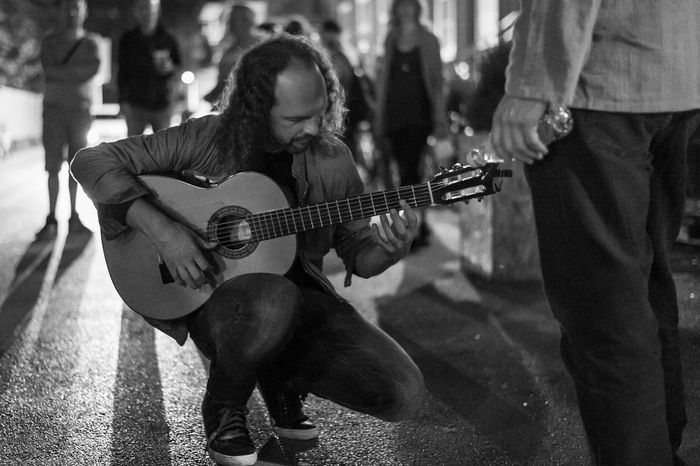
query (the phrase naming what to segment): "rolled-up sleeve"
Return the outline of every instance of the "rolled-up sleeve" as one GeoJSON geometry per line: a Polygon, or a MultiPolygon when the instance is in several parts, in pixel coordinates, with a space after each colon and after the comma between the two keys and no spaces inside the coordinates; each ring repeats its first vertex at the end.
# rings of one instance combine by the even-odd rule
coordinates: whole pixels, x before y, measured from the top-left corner
{"type": "Polygon", "coordinates": [[[520,15],[514,27],[513,47],[511,51],[509,64],[506,71],[506,94],[516,97],[570,105],[573,101],[577,83],[590,49],[594,27],[602,0],[522,0],[520,15]]]}

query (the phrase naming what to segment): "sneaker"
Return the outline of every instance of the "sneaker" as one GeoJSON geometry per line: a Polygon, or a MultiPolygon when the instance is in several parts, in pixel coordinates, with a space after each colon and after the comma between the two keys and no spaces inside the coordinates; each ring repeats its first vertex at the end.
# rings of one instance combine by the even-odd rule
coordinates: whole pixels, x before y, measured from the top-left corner
{"type": "Polygon", "coordinates": [[[47,216],[46,222],[44,226],[36,233],[36,240],[44,241],[54,239],[57,235],[57,222],[54,216],[47,216]]]}
{"type": "Polygon", "coordinates": [[[69,233],[93,233],[90,229],[83,225],[77,215],[73,215],[69,218],[68,225],[68,229],[69,233]]]}
{"type": "Polygon", "coordinates": [[[220,465],[231,466],[253,466],[257,461],[257,453],[248,431],[246,423],[246,408],[232,408],[216,404],[207,392],[202,405],[202,411],[205,429],[208,439],[206,446],[207,451],[211,459],[220,465]]]}
{"type": "Polygon", "coordinates": [[[283,392],[276,395],[273,400],[265,399],[270,415],[271,422],[274,432],[281,438],[295,440],[313,440],[319,438],[319,430],[302,411],[303,396],[292,392],[283,392]]]}

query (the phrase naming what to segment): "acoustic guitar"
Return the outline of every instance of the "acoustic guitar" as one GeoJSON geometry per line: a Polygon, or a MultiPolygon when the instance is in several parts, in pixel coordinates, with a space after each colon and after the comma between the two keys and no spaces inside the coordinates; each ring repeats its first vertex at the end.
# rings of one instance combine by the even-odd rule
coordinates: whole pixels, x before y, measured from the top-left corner
{"type": "MultiPolygon", "coordinates": [[[[501,190],[497,178],[511,176],[511,171],[499,169],[496,162],[479,167],[456,165],[439,173],[429,182],[361,195],[350,198],[292,208],[278,185],[268,177],[256,172],[239,173],[216,185],[202,187],[174,178],[158,175],[144,175],[137,177],[152,193],[154,202],[162,211],[208,240],[218,243],[211,257],[218,267],[216,278],[219,283],[239,275],[256,272],[283,274],[289,270],[296,255],[296,233],[322,228],[386,213],[391,209],[399,209],[399,200],[403,199],[413,208],[464,201],[489,195],[501,190]]],[[[103,249],[110,276],[117,291],[127,305],[145,317],[169,319],[184,316],[202,305],[214,291],[214,287],[206,285],[196,290],[176,284],[148,238],[139,231],[133,229],[113,240],[103,241],[103,249]]]]}

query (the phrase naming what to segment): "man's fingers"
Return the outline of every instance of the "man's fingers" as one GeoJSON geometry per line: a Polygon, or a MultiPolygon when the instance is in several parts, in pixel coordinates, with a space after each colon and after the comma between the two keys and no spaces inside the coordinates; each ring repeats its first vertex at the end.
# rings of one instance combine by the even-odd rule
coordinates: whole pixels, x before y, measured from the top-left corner
{"type": "MultiPolygon", "coordinates": [[[[390,223],[388,219],[387,215],[380,215],[380,221],[382,225],[383,232],[387,242],[394,244],[396,240],[395,236],[390,223]]],[[[390,216],[392,211],[395,213],[395,210],[392,209],[390,212],[390,216]]]]}
{"type": "Polygon", "coordinates": [[[198,244],[200,245],[200,247],[206,250],[211,250],[217,247],[218,243],[214,241],[209,241],[205,239],[204,239],[198,235],[194,235],[198,244]]]}
{"type": "Polygon", "coordinates": [[[406,226],[406,220],[396,211],[392,209],[390,213],[392,221],[391,224],[391,228],[394,235],[400,237],[404,237],[407,229],[406,226]]]}
{"type": "Polygon", "coordinates": [[[180,277],[180,273],[178,272],[177,268],[171,268],[169,267],[168,269],[172,278],[175,282],[176,283],[181,286],[187,286],[187,285],[184,280],[180,277]]]}
{"type": "Polygon", "coordinates": [[[382,234],[378,225],[376,224],[371,224],[371,230],[372,236],[376,244],[377,244],[383,249],[388,252],[391,252],[391,248],[390,243],[388,243],[386,239],[382,234]]]}
{"type": "Polygon", "coordinates": [[[410,206],[408,202],[404,200],[400,200],[399,202],[404,212],[406,223],[407,229],[413,231],[417,227],[418,221],[418,217],[410,206]]]}
{"type": "Polygon", "coordinates": [[[541,159],[543,155],[548,153],[548,149],[544,143],[541,140],[536,126],[528,128],[529,130],[525,132],[525,142],[530,150],[538,154],[541,159]]]}
{"type": "Polygon", "coordinates": [[[192,278],[189,273],[186,267],[178,267],[176,273],[176,282],[181,285],[186,286],[193,289],[197,289],[197,286],[192,278]]]}

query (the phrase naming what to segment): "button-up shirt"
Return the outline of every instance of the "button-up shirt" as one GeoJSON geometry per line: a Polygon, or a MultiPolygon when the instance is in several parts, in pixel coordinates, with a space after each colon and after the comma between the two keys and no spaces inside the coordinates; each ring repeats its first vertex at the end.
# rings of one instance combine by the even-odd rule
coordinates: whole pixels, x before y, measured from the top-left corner
{"type": "Polygon", "coordinates": [[[536,99],[554,103],[564,103],[572,107],[593,110],[639,113],[688,110],[700,107],[700,3],[696,0],[522,0],[522,10],[514,28],[513,46],[507,73],[506,94],[516,97],[536,99]]]}

